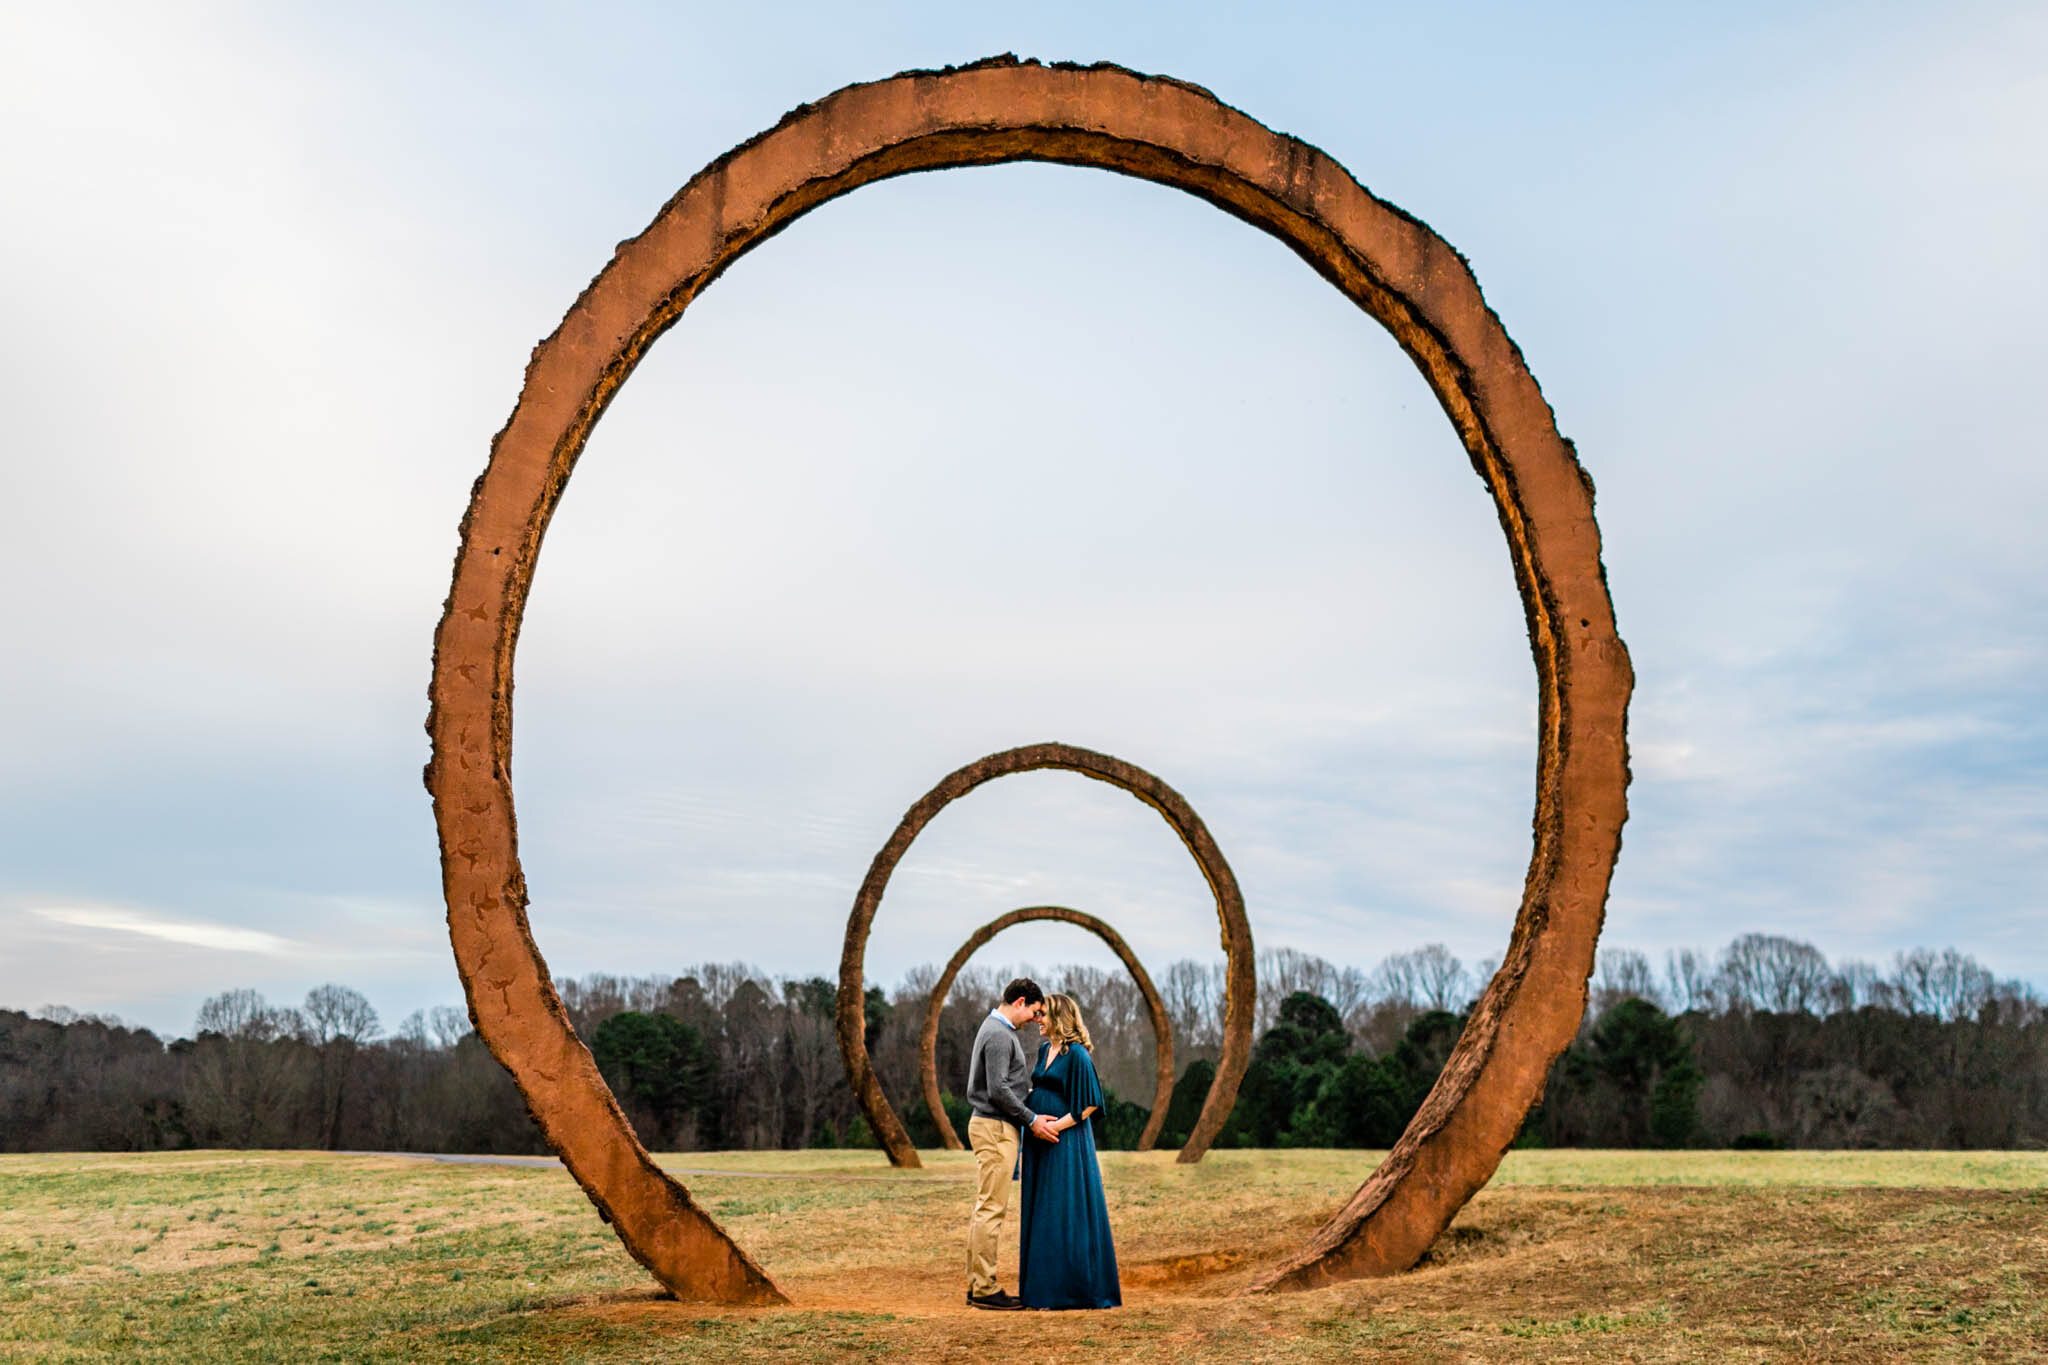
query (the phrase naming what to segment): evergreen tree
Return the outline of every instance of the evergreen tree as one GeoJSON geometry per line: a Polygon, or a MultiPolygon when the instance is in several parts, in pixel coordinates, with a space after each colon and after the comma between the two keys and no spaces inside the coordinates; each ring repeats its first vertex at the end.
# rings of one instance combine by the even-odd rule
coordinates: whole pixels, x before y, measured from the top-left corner
{"type": "Polygon", "coordinates": [[[1320,1124],[1297,1132],[1297,1119],[1342,1065],[1351,1045],[1336,1007],[1311,992],[1297,991],[1282,1001],[1276,1022],[1257,1043],[1223,1145],[1264,1147],[1305,1145],[1329,1137],[1320,1124]]]}
{"type": "Polygon", "coordinates": [[[1161,1148],[1177,1148],[1184,1145],[1191,1135],[1215,1079],[1216,1065],[1207,1058],[1197,1058],[1183,1070],[1172,1091],[1167,1114],[1160,1138],[1161,1148]]]}
{"type": "Polygon", "coordinates": [[[701,1110],[710,1092],[711,1057],[703,1039],[696,1029],[669,1014],[625,1011],[605,1019],[596,1030],[591,1050],[608,1084],[633,1119],[643,1141],[660,1145],[672,1137],[686,1117],[701,1110]]]}

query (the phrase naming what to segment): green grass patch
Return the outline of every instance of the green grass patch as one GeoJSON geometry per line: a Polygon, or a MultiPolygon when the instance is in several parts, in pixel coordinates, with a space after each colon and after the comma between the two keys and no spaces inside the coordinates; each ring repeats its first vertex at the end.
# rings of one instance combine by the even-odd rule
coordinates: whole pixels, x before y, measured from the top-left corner
{"type": "Polygon", "coordinates": [[[877,1152],[667,1154],[695,1195],[790,1291],[797,1307],[763,1313],[665,1301],[560,1168],[455,1164],[289,1152],[0,1156],[0,1357],[41,1361],[372,1362],[917,1359],[962,1354],[1089,1355],[1112,1359],[1322,1360],[1369,1353],[1389,1359],[2027,1359],[2048,1336],[2048,1153],[1664,1153],[1517,1151],[1413,1274],[1288,1296],[1236,1296],[1256,1271],[1299,1243],[1369,1172],[1379,1153],[1225,1151],[1185,1168],[1168,1153],[1106,1153],[1103,1165],[1125,1278],[1126,1308],[1110,1314],[976,1314],[961,1305],[961,1240],[973,1170],[968,1154],[930,1153],[922,1170],[893,1172],[877,1152]]]}

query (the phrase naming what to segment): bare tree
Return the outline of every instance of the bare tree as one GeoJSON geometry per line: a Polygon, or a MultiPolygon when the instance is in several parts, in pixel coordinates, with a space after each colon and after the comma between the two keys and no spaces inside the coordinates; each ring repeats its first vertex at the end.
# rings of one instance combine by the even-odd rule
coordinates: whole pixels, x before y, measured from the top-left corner
{"type": "Polygon", "coordinates": [[[330,983],[314,988],[307,996],[302,1011],[312,1041],[317,1045],[335,1041],[343,1041],[359,1046],[374,1039],[380,1031],[377,1013],[365,996],[351,988],[330,983]]]}
{"type": "Polygon", "coordinates": [[[1901,1108],[1893,1091],[1885,1083],[1849,1066],[1836,1064],[1802,1073],[1793,1089],[1790,1118],[1795,1145],[1832,1148],[1869,1148],[1898,1146],[1902,1121],[1901,1108]]]}
{"type": "Polygon", "coordinates": [[[791,1075],[792,1132],[785,1135],[791,1146],[809,1147],[829,1101],[844,1087],[843,1065],[838,1051],[831,996],[807,997],[795,983],[784,982],[784,1053],[791,1075]]]}
{"type": "Polygon", "coordinates": [[[1706,958],[1689,948],[1667,952],[1665,969],[1666,997],[1674,1013],[1711,1012],[1717,1008],[1720,994],[1715,972],[1706,958]]]}
{"type": "Polygon", "coordinates": [[[1859,960],[1845,960],[1838,964],[1828,984],[1826,992],[1828,1011],[1832,1013],[1852,1012],[1865,1006],[1884,1004],[1895,996],[1895,991],[1873,964],[1859,960]]]}
{"type": "Polygon", "coordinates": [[[723,1013],[736,992],[745,984],[751,983],[765,993],[773,990],[773,983],[760,968],[743,962],[726,963],[705,963],[695,969],[694,974],[700,985],[706,1000],[712,1009],[723,1013]]]}
{"type": "Polygon", "coordinates": [[[558,978],[555,986],[573,1025],[581,1036],[590,1037],[604,1020],[625,1011],[654,1012],[663,1008],[675,984],[675,979],[665,975],[622,977],[594,972],[580,979],[558,978]]]}
{"type": "Polygon", "coordinates": [[[1080,1007],[1095,1042],[1095,1062],[1105,1084],[1125,1098],[1146,1099],[1152,1092],[1156,1061],[1149,1014],[1142,995],[1129,973],[1119,965],[1114,970],[1078,964],[1056,966],[1040,983],[1045,989],[1072,996],[1080,1007]]]}
{"type": "Polygon", "coordinates": [[[1393,954],[1382,961],[1372,972],[1372,995],[1376,1002],[1415,1007],[1421,995],[1419,968],[1414,954],[1393,954]]]}
{"type": "Polygon", "coordinates": [[[1386,958],[1374,972],[1375,994],[1383,1001],[1392,1000],[1420,1008],[1435,1010],[1454,1010],[1463,1006],[1471,996],[1470,977],[1461,961],[1441,943],[1386,958]]]}
{"type": "Polygon", "coordinates": [[[1214,1060],[1221,1049],[1226,969],[1222,962],[1203,963],[1183,958],[1168,965],[1163,977],[1156,979],[1176,1036],[1176,1065],[1183,1068],[1198,1057],[1214,1060]]]}
{"type": "Polygon", "coordinates": [[[1996,984],[1991,973],[1970,957],[1951,947],[1942,950],[1916,949],[1896,955],[1893,981],[1905,1008],[1912,1013],[1929,1015],[1947,1022],[1975,1018],[1982,1006],[1991,999],[1996,984]]]}
{"type": "MultiPolygon", "coordinates": [[[[1006,982],[996,979],[996,969],[967,966],[957,975],[950,989],[948,1000],[959,999],[968,1004],[980,1003],[985,1010],[995,1005],[994,997],[1006,982]]],[[[912,968],[906,972],[894,995],[900,997],[928,997],[937,984],[940,970],[935,964],[926,963],[912,968]]]]}
{"type": "Polygon", "coordinates": [[[1260,951],[1257,963],[1257,1009],[1254,1023],[1255,1033],[1262,1035],[1276,1020],[1281,1002],[1296,992],[1307,992],[1335,1003],[1340,973],[1334,964],[1319,956],[1289,947],[1277,947],[1260,951]]]}
{"type": "Polygon", "coordinates": [[[471,1024],[467,1011],[453,1006],[440,1005],[434,1007],[428,1017],[428,1033],[437,1049],[452,1050],[471,1030],[471,1024]]]}
{"type": "MultiPolygon", "coordinates": [[[[942,1009],[934,1063],[943,1094],[965,1095],[973,1038],[1014,972],[1008,967],[969,965],[956,978],[942,1009]]],[[[905,1075],[907,1103],[915,1106],[915,1034],[921,1027],[926,1002],[936,982],[938,967],[928,965],[910,971],[895,996],[897,1019],[916,1020],[916,1025],[899,1031],[913,1050],[906,1053],[900,1065],[911,1069],[905,1075]]]]}
{"type": "Polygon", "coordinates": [[[1436,1010],[1456,1010],[1463,1006],[1471,995],[1470,978],[1460,959],[1451,954],[1443,944],[1430,944],[1416,951],[1419,984],[1422,992],[1422,1002],[1436,1010]]]}
{"type": "Polygon", "coordinates": [[[1633,950],[1604,948],[1599,951],[1591,992],[1591,1011],[1596,1017],[1622,1000],[1641,999],[1662,1009],[1665,1005],[1646,955],[1633,950]]]}
{"type": "Polygon", "coordinates": [[[722,1010],[723,1027],[718,1040],[720,1122],[726,1139],[746,1149],[781,1146],[781,1118],[784,1108],[780,1049],[783,1039],[781,1012],[776,1002],[755,978],[737,978],[722,1010]]]}
{"type": "Polygon", "coordinates": [[[316,1084],[320,1105],[322,1143],[330,1150],[339,1149],[349,1085],[357,1066],[358,1049],[377,1035],[380,1024],[375,1010],[361,992],[329,982],[308,992],[302,1011],[307,1039],[315,1049],[317,1060],[316,1084]]]}
{"type": "Polygon", "coordinates": [[[1752,933],[1739,937],[1724,950],[1719,971],[1728,994],[1728,1005],[1737,1010],[1759,1009],[1779,1013],[1817,1012],[1826,1005],[1831,971],[1824,955],[1810,944],[1780,936],[1752,933]]]}
{"type": "Polygon", "coordinates": [[[188,1105],[195,1134],[203,1134],[202,1141],[236,1147],[288,1145],[300,1139],[293,1118],[311,1081],[308,1052],[301,1041],[305,1025],[296,1010],[272,1008],[259,992],[242,988],[211,997],[202,1004],[195,1021],[196,1038],[188,1071],[188,1105]]]}
{"type": "Polygon", "coordinates": [[[227,1038],[259,1042],[266,1042],[300,1032],[304,1024],[295,1010],[271,1007],[260,992],[250,989],[235,989],[209,998],[203,1002],[195,1020],[195,1034],[213,1033],[227,1038]]]}

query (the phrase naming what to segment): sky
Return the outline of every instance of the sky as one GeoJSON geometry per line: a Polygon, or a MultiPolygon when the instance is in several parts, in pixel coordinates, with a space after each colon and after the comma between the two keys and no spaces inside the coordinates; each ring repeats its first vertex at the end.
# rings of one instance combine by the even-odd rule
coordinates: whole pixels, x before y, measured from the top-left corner
{"type": "MultiPolygon", "coordinates": [[[[459,1001],[421,767],[431,645],[469,489],[517,396],[526,357],[598,269],[705,162],[842,84],[1007,52],[1175,75],[1316,146],[1462,250],[1594,477],[1618,624],[1636,662],[1631,807],[1602,943],[1651,954],[1778,932],[1844,960],[1955,945],[2003,976],[2048,985],[2047,463],[2036,405],[2048,349],[2048,14],[2029,4],[1620,6],[13,5],[0,20],[0,455],[10,487],[0,517],[0,1007],[72,1006],[183,1035],[204,996],[249,985],[286,1004],[330,979],[364,990],[389,1027],[411,1009],[459,1001]]],[[[826,205],[737,264],[655,348],[597,429],[548,535],[518,653],[514,781],[535,935],[556,975],[669,973],[711,959],[829,977],[859,878],[905,808],[948,771],[987,752],[1052,738],[1111,752],[1160,774],[1201,812],[1243,885],[1256,940],[1359,966],[1435,941],[1472,963],[1501,955],[1527,863],[1534,771],[1535,672],[1493,507],[1426,386],[1389,337],[1271,239],[1179,192],[1076,167],[1008,166],[904,177],[826,205]]],[[[869,975],[890,984],[1014,906],[1059,902],[1109,919],[1149,965],[1221,956],[1204,882],[1164,822],[1125,794],[1067,773],[1008,777],[947,809],[899,869],[870,940],[869,975]]],[[[984,962],[1110,961],[1088,936],[1045,924],[1006,933],[984,962]]]]}

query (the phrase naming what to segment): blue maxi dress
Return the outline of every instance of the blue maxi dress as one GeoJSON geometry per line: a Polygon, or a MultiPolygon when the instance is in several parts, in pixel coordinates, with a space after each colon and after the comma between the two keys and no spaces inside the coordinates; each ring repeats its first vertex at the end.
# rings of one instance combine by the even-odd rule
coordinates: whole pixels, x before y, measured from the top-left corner
{"type": "MultiPolygon", "coordinates": [[[[1058,1143],[1040,1141],[1024,1131],[1021,1156],[1021,1185],[1019,1298],[1032,1309],[1101,1309],[1121,1306],[1117,1264],[1098,1162],[1094,1123],[1083,1121],[1059,1134],[1058,1143]]],[[[1093,1106],[1101,1117],[1103,1095],[1088,1049],[1072,1042],[1048,1064],[1049,1043],[1040,1043],[1027,1104],[1035,1112],[1058,1118],[1093,1106]]]]}

